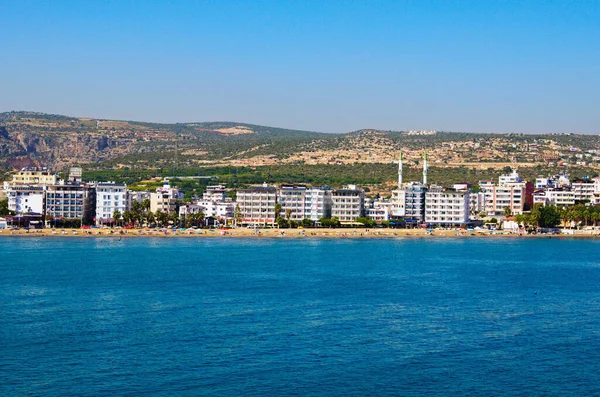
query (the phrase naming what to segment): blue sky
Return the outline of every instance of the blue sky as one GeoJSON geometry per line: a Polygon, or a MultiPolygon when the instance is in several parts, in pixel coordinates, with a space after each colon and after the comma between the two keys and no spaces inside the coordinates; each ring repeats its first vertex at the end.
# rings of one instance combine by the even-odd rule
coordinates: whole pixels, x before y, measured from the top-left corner
{"type": "Polygon", "coordinates": [[[401,130],[410,129],[483,132],[557,132],[600,133],[600,1],[449,1],[420,0],[410,1],[152,1],[12,1],[0,2],[0,40],[3,55],[0,60],[0,111],[27,110],[91,117],[166,122],[211,121],[235,121],[326,132],[344,132],[364,128],[401,130]]]}

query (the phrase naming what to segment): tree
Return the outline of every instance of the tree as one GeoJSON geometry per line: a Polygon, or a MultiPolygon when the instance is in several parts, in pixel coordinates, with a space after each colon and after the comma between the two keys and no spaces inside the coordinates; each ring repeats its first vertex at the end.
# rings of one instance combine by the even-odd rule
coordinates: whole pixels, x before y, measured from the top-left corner
{"type": "Polygon", "coordinates": [[[277,224],[279,228],[284,228],[289,226],[289,221],[284,218],[280,216],[276,218],[276,224],[277,224]]]}
{"type": "Polygon", "coordinates": [[[234,211],[234,218],[235,226],[237,226],[241,222],[243,218],[241,210],[239,204],[236,204],[234,211]]]}
{"type": "Polygon", "coordinates": [[[123,219],[126,224],[130,224],[134,222],[135,218],[135,216],[133,212],[131,211],[124,211],[122,215],[123,219]]]}
{"type": "Polygon", "coordinates": [[[312,227],[314,226],[314,222],[311,219],[305,218],[301,220],[301,226],[307,228],[312,227]]]}
{"type": "Polygon", "coordinates": [[[281,204],[277,203],[274,207],[275,217],[277,218],[279,217],[282,210],[282,208],[281,204]]]}
{"type": "Polygon", "coordinates": [[[156,221],[160,226],[165,226],[168,224],[169,216],[166,212],[161,211],[157,211],[155,215],[156,221]]]}
{"type": "Polygon", "coordinates": [[[357,217],[356,219],[355,217],[355,222],[360,223],[362,223],[365,227],[370,228],[375,227],[376,225],[376,221],[366,217],[357,217]]]}
{"type": "Polygon", "coordinates": [[[145,212],[150,211],[151,203],[150,204],[150,199],[144,199],[141,204],[141,207],[145,212]]]}
{"type": "Polygon", "coordinates": [[[561,219],[560,215],[555,206],[544,206],[539,209],[539,214],[538,223],[539,227],[548,228],[556,227],[560,223],[561,219]]]}
{"type": "Polygon", "coordinates": [[[155,216],[153,212],[152,211],[148,211],[145,216],[146,221],[149,225],[150,224],[155,222],[155,216]]]}
{"type": "Polygon", "coordinates": [[[510,217],[512,215],[512,211],[510,207],[509,206],[505,206],[507,207],[504,207],[504,216],[506,217],[510,217]]]}
{"type": "Polygon", "coordinates": [[[286,215],[286,219],[289,221],[291,217],[292,211],[290,208],[287,208],[285,211],[286,215]]]}
{"type": "Polygon", "coordinates": [[[331,218],[320,218],[319,221],[323,227],[340,227],[341,225],[339,218],[335,217],[331,218]]]}
{"type": "Polygon", "coordinates": [[[0,216],[6,216],[11,214],[11,211],[9,211],[8,206],[8,199],[3,199],[5,200],[0,200],[0,216]]]}
{"type": "Polygon", "coordinates": [[[117,225],[121,218],[121,212],[117,209],[115,209],[113,213],[113,220],[115,225],[117,225]]]}

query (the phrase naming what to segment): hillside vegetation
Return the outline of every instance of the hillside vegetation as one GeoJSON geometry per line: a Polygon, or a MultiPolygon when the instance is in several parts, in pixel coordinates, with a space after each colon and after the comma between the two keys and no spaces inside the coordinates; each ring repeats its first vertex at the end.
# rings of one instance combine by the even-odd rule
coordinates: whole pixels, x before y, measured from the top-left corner
{"type": "Polygon", "coordinates": [[[583,175],[596,174],[600,160],[600,138],[595,135],[560,134],[544,135],[465,133],[458,132],[361,130],[342,134],[331,134],[285,129],[233,122],[202,122],[167,124],[83,118],[28,112],[0,112],[0,173],[4,174],[24,166],[43,165],[62,171],[73,165],[82,165],[96,179],[114,179],[134,183],[154,177],[196,175],[215,175],[228,185],[269,182],[290,182],[338,185],[346,183],[358,183],[368,185],[392,186],[396,178],[396,163],[399,150],[403,150],[405,162],[405,180],[420,179],[423,151],[427,150],[430,167],[430,181],[442,184],[461,181],[473,181],[494,177],[507,167],[518,168],[522,174],[535,176],[569,167],[583,175]]]}

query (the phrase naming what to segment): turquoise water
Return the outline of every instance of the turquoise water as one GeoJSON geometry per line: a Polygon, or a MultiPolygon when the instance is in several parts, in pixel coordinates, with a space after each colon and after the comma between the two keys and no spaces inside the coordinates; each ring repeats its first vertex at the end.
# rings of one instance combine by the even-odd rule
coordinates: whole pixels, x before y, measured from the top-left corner
{"type": "Polygon", "coordinates": [[[351,240],[136,239],[16,238],[0,237],[0,395],[64,396],[69,395],[322,395],[326,396],[403,395],[600,395],[600,242],[589,240],[529,239],[445,239],[351,240]]]}

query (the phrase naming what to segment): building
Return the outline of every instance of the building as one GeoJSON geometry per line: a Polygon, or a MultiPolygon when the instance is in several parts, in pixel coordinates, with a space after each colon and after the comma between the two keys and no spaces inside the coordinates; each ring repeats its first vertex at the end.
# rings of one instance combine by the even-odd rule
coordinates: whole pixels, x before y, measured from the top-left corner
{"type": "Polygon", "coordinates": [[[206,190],[203,194],[202,200],[208,200],[216,202],[224,202],[226,199],[226,195],[227,191],[225,186],[219,185],[213,186],[207,186],[206,190]]]}
{"type": "Polygon", "coordinates": [[[571,185],[571,189],[573,193],[574,200],[579,201],[586,201],[590,202],[593,201],[596,190],[596,184],[594,180],[581,180],[579,181],[573,181],[571,185]]]}
{"type": "Polygon", "coordinates": [[[390,220],[393,207],[392,203],[388,201],[384,201],[377,199],[372,202],[372,205],[369,205],[366,209],[366,217],[367,217],[379,223],[383,221],[390,220]]]}
{"type": "Polygon", "coordinates": [[[309,219],[315,222],[322,218],[330,218],[332,213],[332,207],[331,190],[326,187],[318,188],[320,187],[311,187],[306,189],[305,193],[304,216],[305,219],[309,219]]]}
{"type": "Polygon", "coordinates": [[[523,214],[524,209],[526,190],[525,186],[501,186],[487,185],[481,185],[484,196],[484,210],[489,216],[499,215],[503,215],[506,207],[510,208],[511,214],[523,214]]]}
{"type": "Polygon", "coordinates": [[[569,206],[575,204],[575,196],[574,192],[569,189],[565,188],[557,188],[555,189],[551,189],[541,190],[534,193],[534,203],[540,203],[544,205],[569,206]]]}
{"type": "Polygon", "coordinates": [[[147,191],[128,191],[129,204],[127,205],[131,208],[134,201],[140,203],[138,204],[142,204],[145,200],[150,200],[151,196],[151,192],[147,191]]]}
{"type": "Polygon", "coordinates": [[[300,221],[305,218],[306,206],[306,186],[300,185],[281,185],[278,190],[277,195],[277,199],[282,208],[281,216],[287,217],[287,213],[290,213],[289,220],[300,221]]]}
{"type": "Polygon", "coordinates": [[[44,214],[45,186],[12,185],[6,190],[8,201],[8,209],[14,212],[18,215],[29,214],[44,214]]]}
{"type": "Polygon", "coordinates": [[[357,217],[361,217],[365,215],[364,208],[364,190],[358,188],[354,185],[350,185],[345,188],[332,191],[331,196],[332,203],[331,216],[338,218],[341,223],[349,223],[354,222],[357,217]]]}
{"type": "Polygon", "coordinates": [[[513,171],[509,174],[504,174],[499,176],[499,181],[498,185],[501,186],[513,185],[512,184],[523,182],[516,170],[511,170],[513,171]]]}
{"type": "Polygon", "coordinates": [[[424,184],[417,182],[413,182],[404,187],[404,210],[405,214],[404,217],[407,224],[413,224],[413,225],[422,223],[425,219],[425,203],[427,188],[424,184]]]}
{"type": "Polygon", "coordinates": [[[46,216],[62,219],[79,219],[86,223],[91,223],[95,214],[96,204],[96,188],[87,184],[67,185],[56,185],[48,186],[45,192],[45,210],[46,216]]]}
{"type": "Polygon", "coordinates": [[[113,214],[117,211],[121,214],[130,209],[130,200],[126,184],[117,184],[113,182],[102,182],[95,185],[96,193],[96,206],[95,210],[96,214],[95,219],[97,225],[108,224],[114,223],[113,214]]]}
{"type": "Polygon", "coordinates": [[[58,184],[58,177],[57,173],[52,171],[52,169],[44,167],[27,167],[22,169],[18,173],[13,174],[12,181],[12,185],[54,185],[58,184]]]}
{"type": "Polygon", "coordinates": [[[392,189],[390,201],[392,205],[392,207],[390,211],[390,215],[391,219],[399,219],[404,218],[406,213],[405,210],[405,190],[401,188],[393,190],[392,189]]]}
{"type": "Polygon", "coordinates": [[[275,211],[275,206],[277,202],[277,189],[273,186],[268,186],[266,183],[259,186],[252,186],[245,189],[241,189],[237,191],[237,197],[236,201],[239,206],[242,218],[241,224],[257,225],[266,224],[274,224],[276,216],[275,211]]]}
{"type": "Polygon", "coordinates": [[[469,192],[464,190],[457,190],[453,188],[444,188],[437,186],[431,186],[427,191],[425,195],[425,222],[428,224],[442,226],[463,226],[469,223],[469,192]]]}
{"type": "Polygon", "coordinates": [[[156,192],[150,193],[150,211],[155,212],[166,212],[167,214],[171,214],[177,212],[177,205],[179,200],[183,199],[183,194],[176,188],[170,186],[168,181],[165,181],[162,187],[156,189],[156,192]]]}

